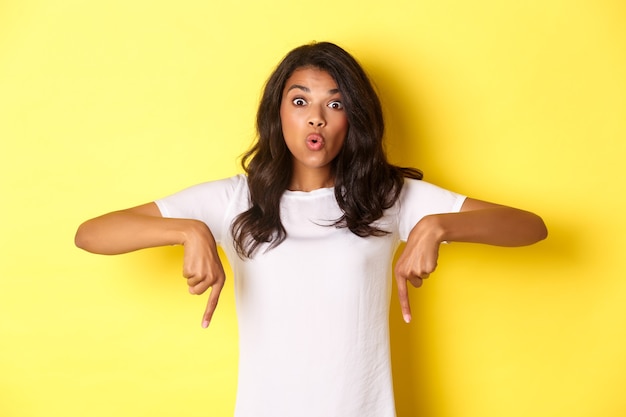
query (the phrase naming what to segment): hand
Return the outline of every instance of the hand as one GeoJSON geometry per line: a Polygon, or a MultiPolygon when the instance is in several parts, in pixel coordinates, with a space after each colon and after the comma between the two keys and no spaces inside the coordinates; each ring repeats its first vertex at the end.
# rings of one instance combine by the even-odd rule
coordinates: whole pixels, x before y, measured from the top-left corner
{"type": "Polygon", "coordinates": [[[423,280],[428,278],[432,272],[436,269],[439,251],[439,246],[441,242],[436,231],[432,226],[431,217],[424,217],[412,230],[408,237],[406,247],[396,263],[395,269],[395,273],[401,310],[405,322],[409,323],[412,319],[409,299],[407,281],[411,283],[414,287],[419,287],[423,284],[423,280]]]}
{"type": "Polygon", "coordinates": [[[214,238],[208,227],[202,222],[193,221],[193,226],[187,234],[184,243],[183,275],[187,280],[190,294],[203,294],[207,289],[211,288],[211,290],[203,317],[202,324],[202,328],[207,328],[216,309],[221,291],[225,282],[225,274],[217,250],[217,246],[214,238]]]}

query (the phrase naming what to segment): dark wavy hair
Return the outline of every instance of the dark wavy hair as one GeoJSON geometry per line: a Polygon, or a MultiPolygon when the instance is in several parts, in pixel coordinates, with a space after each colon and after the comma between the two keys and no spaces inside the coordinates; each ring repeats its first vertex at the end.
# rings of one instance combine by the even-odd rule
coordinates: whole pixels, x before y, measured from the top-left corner
{"type": "Polygon", "coordinates": [[[288,53],[270,76],[265,86],[257,113],[257,141],[243,156],[241,163],[248,176],[251,204],[250,209],[237,216],[231,228],[236,250],[240,256],[251,258],[261,244],[269,243],[268,249],[274,248],[286,239],[287,233],[280,219],[280,198],[289,185],[292,173],[292,156],[285,143],[281,126],[280,110],[283,91],[287,80],[295,70],[302,68],[315,68],[329,73],[338,85],[347,117],[349,127],[342,149],[333,162],[335,196],[343,215],[331,225],[337,227],[346,227],[360,237],[379,236],[389,233],[372,225],[389,208],[398,200],[405,177],[422,179],[422,172],[412,168],[401,168],[388,163],[383,146],[384,122],[380,101],[368,77],[358,62],[348,53],[337,45],[327,42],[319,42],[301,46],[288,53]]]}

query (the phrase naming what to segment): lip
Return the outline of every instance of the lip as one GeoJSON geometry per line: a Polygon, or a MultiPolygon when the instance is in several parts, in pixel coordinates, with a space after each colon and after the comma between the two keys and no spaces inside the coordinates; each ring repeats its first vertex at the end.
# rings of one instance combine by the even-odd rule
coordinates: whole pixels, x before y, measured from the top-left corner
{"type": "Polygon", "coordinates": [[[325,147],[325,141],[324,137],[320,134],[316,133],[310,133],[306,138],[306,145],[309,150],[314,151],[318,151],[325,147]]]}
{"type": "Polygon", "coordinates": [[[307,142],[311,141],[312,142],[317,142],[315,141],[324,142],[324,138],[321,134],[317,133],[310,133],[306,138],[307,142]]]}

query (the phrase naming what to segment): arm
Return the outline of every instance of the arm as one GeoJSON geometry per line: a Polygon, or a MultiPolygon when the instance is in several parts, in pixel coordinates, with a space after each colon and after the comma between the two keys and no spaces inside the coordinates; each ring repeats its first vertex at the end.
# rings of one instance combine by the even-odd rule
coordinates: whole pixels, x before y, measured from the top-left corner
{"type": "Polygon", "coordinates": [[[87,221],[80,225],[75,236],[75,242],[76,246],[89,252],[108,255],[120,254],[146,248],[182,244],[194,233],[199,226],[195,220],[181,219],[164,219],[155,203],[149,203],[140,206],[124,210],[112,212],[87,221]]]}
{"type": "Polygon", "coordinates": [[[155,203],[149,203],[133,208],[112,212],[85,222],[79,227],[75,237],[75,246],[93,253],[104,254],[121,254],[145,248],[172,245],[184,245],[183,273],[192,294],[201,294],[211,287],[211,292],[203,318],[202,325],[207,327],[215,310],[225,279],[223,268],[217,252],[217,246],[211,231],[203,222],[190,219],[179,219],[163,218],[155,203]]]}
{"type": "Polygon", "coordinates": [[[444,241],[469,242],[512,247],[529,245],[537,242],[547,237],[547,229],[542,219],[533,213],[518,209],[469,198],[467,198],[463,204],[459,213],[450,213],[427,216],[419,222],[411,232],[412,236],[421,232],[432,233],[434,240],[440,243],[444,241]]]}
{"type": "Polygon", "coordinates": [[[407,323],[411,320],[410,307],[408,297],[407,280],[415,287],[421,286],[423,281],[434,271],[437,265],[439,246],[443,241],[471,242],[502,246],[521,246],[533,244],[547,237],[547,229],[542,219],[533,213],[505,206],[468,198],[464,203],[459,213],[449,213],[426,216],[419,221],[410,232],[406,246],[395,267],[395,272],[403,317],[407,323]]]}

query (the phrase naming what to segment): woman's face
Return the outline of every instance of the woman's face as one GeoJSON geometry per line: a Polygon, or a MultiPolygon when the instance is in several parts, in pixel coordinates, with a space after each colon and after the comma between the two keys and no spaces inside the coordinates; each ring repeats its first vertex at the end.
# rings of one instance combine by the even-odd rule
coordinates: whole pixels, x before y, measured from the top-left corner
{"type": "Polygon", "coordinates": [[[307,177],[320,183],[319,187],[332,185],[331,171],[331,164],[342,148],[348,129],[348,123],[342,100],[342,96],[335,81],[331,75],[324,71],[315,68],[308,67],[298,69],[287,79],[283,92],[280,113],[283,135],[287,146],[293,156],[293,172],[292,185],[297,184],[307,177]]]}

